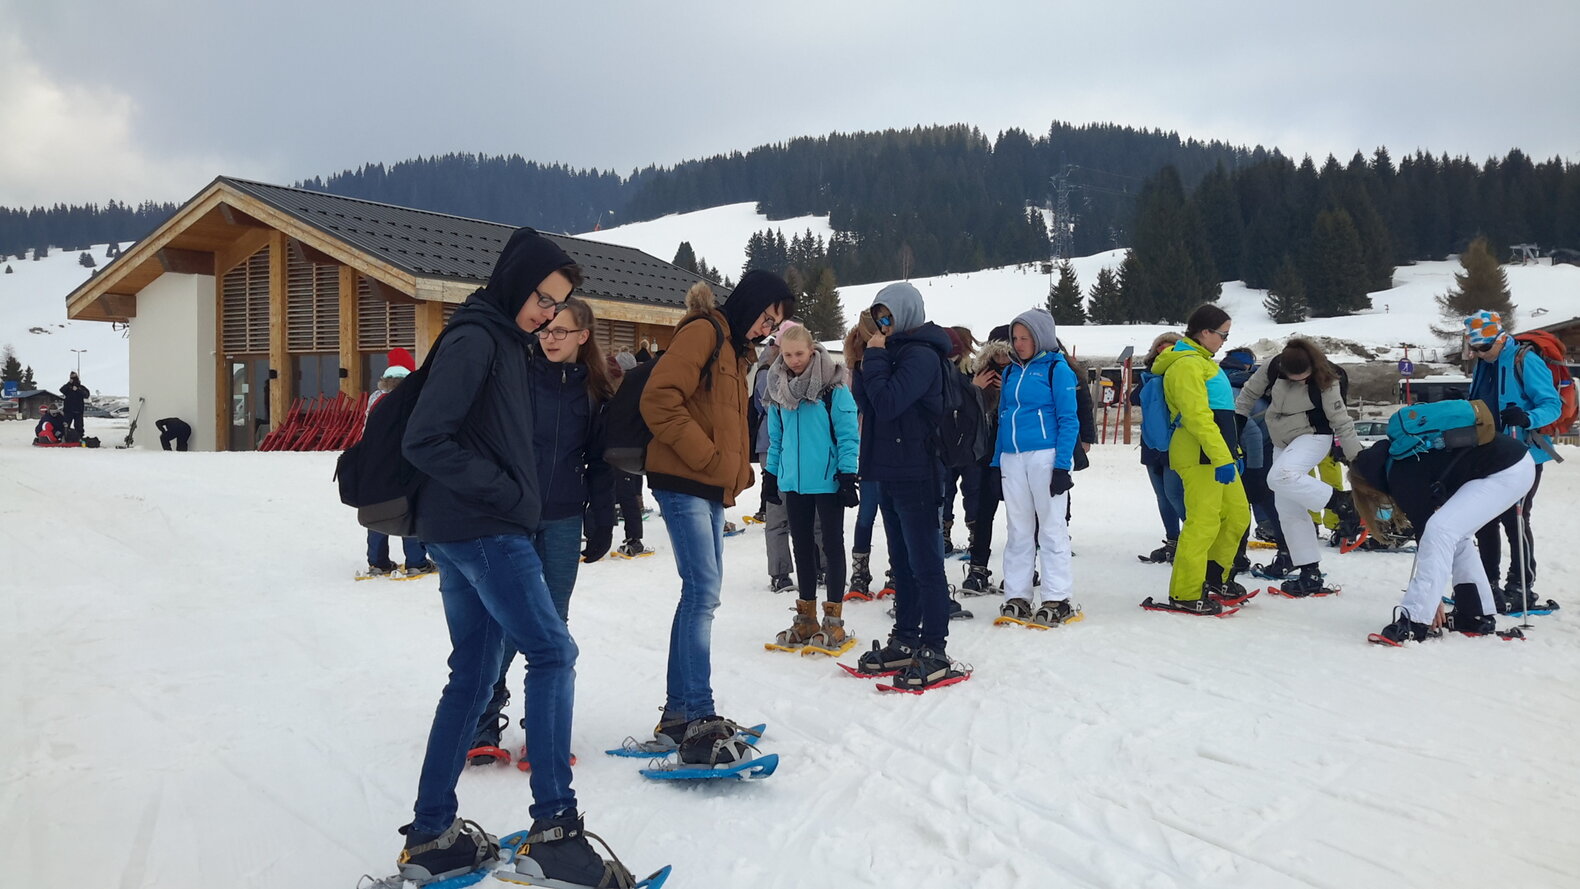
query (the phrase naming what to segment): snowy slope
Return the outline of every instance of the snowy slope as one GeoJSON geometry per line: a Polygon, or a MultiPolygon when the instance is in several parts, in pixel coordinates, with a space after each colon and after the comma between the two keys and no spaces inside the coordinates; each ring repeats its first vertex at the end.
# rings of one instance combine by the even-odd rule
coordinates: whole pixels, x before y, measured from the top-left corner
{"type": "MultiPolygon", "coordinates": [[[[41,260],[9,258],[0,263],[0,346],[11,345],[24,366],[32,365],[39,387],[57,392],[77,365],[77,356],[71,349],[87,349],[81,356],[81,379],[95,395],[124,396],[128,393],[128,344],[123,332],[104,322],[67,321],[65,297],[89,277],[91,270],[79,264],[79,252],[54,249],[41,260]],[[12,267],[13,274],[3,274],[5,265],[12,267]]],[[[106,264],[106,244],[92,246],[89,251],[100,268],[106,264]]]]}
{"type": "MultiPolygon", "coordinates": [[[[950,653],[977,668],[971,682],[922,697],[882,697],[825,661],[765,652],[761,642],[788,624],[790,599],[768,594],[760,530],[726,541],[726,594],[713,631],[718,698],[727,716],[773,725],[763,747],[784,757],[777,776],[755,785],[680,787],[643,782],[638,762],[598,752],[651,729],[662,699],[666,632],[679,584],[659,519],[648,525],[653,558],[584,566],[571,611],[579,648],[575,786],[590,822],[639,873],[673,862],[675,887],[1245,887],[1562,887],[1580,885],[1577,721],[1580,717],[1580,598],[1556,582],[1545,589],[1575,610],[1539,620],[1524,644],[1458,637],[1395,651],[1365,645],[1363,636],[1384,624],[1410,569],[1409,557],[1364,553],[1332,557],[1328,568],[1347,592],[1320,602],[1259,598],[1241,614],[1221,622],[1144,613],[1135,602],[1164,588],[1168,569],[1135,561],[1158,537],[1150,491],[1131,448],[1098,446],[1075,488],[1075,574],[1086,621],[1046,633],[992,627],[984,618],[951,626],[950,653]]],[[[334,455],[28,449],[23,423],[0,424],[0,513],[17,543],[0,599],[0,852],[7,886],[350,889],[361,874],[392,871],[449,650],[434,581],[353,583],[365,540],[329,484],[334,455]]],[[[1544,478],[1537,537],[1547,578],[1576,576],[1576,473],[1560,466],[1544,478]]],[[[460,784],[461,813],[499,831],[527,826],[528,779],[513,768],[468,769],[460,784]]],[[[847,622],[865,640],[887,632],[882,604],[852,604],[847,622]]],[[[89,420],[90,433],[119,441],[115,425],[89,420]]],[[[756,508],[750,492],[730,517],[756,508]]],[[[967,600],[983,616],[992,599],[967,600]]]]}
{"type": "Polygon", "coordinates": [[[809,216],[780,220],[771,220],[756,211],[754,202],[746,202],[721,206],[577,235],[582,238],[636,248],[665,261],[672,261],[681,241],[689,241],[699,257],[731,279],[739,279],[745,258],[745,249],[751,235],[766,229],[781,230],[787,240],[809,230],[827,240],[832,233],[827,216],[809,216]]]}
{"type": "MultiPolygon", "coordinates": [[[[1427,347],[1430,358],[1441,356],[1441,343],[1429,330],[1441,322],[1434,298],[1453,286],[1453,275],[1460,270],[1457,260],[1421,263],[1395,269],[1395,288],[1371,294],[1373,310],[1362,314],[1283,325],[1272,322],[1262,305],[1266,292],[1247,288],[1240,282],[1225,282],[1219,303],[1233,318],[1231,345],[1253,345],[1264,356],[1294,333],[1337,338],[1359,343],[1391,361],[1402,357],[1401,343],[1427,347]]],[[[1045,304],[1050,280],[1033,266],[1012,266],[982,271],[912,280],[926,299],[929,319],[944,324],[965,324],[980,336],[1026,309],[1045,304]]],[[[1505,266],[1521,330],[1580,316],[1580,266],[1552,266],[1544,259],[1539,265],[1505,266]]],[[[1143,353],[1157,333],[1176,328],[1166,325],[1061,325],[1059,337],[1079,355],[1114,357],[1128,345],[1143,353]]],[[[1081,286],[1089,291],[1102,267],[1118,269],[1125,251],[1112,251],[1072,260],[1081,286]]],[[[888,282],[842,287],[840,291],[847,320],[853,320],[888,282]]],[[[1343,361],[1362,360],[1351,354],[1338,351],[1331,356],[1343,361]]],[[[1410,357],[1420,360],[1420,352],[1412,348],[1410,357]]]]}

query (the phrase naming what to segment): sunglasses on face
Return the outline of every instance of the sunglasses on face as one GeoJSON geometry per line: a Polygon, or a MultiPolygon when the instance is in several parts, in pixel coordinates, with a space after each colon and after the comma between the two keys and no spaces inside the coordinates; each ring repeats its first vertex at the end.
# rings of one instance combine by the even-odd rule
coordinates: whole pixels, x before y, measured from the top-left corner
{"type": "Polygon", "coordinates": [[[1230,332],[1225,330],[1210,329],[1210,332],[1226,340],[1230,336],[1230,332]]]}
{"type": "Polygon", "coordinates": [[[1471,349],[1476,352],[1485,354],[1489,352],[1497,345],[1496,341],[1493,342],[1471,346],[1471,349]]]}

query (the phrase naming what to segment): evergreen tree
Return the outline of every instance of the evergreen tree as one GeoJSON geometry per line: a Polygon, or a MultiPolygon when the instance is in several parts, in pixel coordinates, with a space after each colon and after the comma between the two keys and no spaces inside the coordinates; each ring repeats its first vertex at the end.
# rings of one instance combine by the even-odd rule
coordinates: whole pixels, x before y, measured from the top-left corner
{"type": "Polygon", "coordinates": [[[34,376],[34,371],[30,365],[24,368],[21,378],[20,388],[26,390],[33,390],[38,388],[34,376]]]}
{"type": "Polygon", "coordinates": [[[84,267],[89,268],[94,268],[97,264],[90,252],[84,251],[79,254],[79,264],[84,267]]]}
{"type": "Polygon", "coordinates": [[[1220,279],[1238,280],[1242,277],[1241,266],[1243,255],[1244,228],[1238,199],[1235,192],[1234,184],[1220,164],[1213,173],[1206,176],[1192,198],[1196,205],[1217,274],[1220,279]]]}
{"type": "Polygon", "coordinates": [[[1506,330],[1514,328],[1516,306],[1512,302],[1506,275],[1485,237],[1477,237],[1459,258],[1463,271],[1455,274],[1455,286],[1446,293],[1436,297],[1445,326],[1433,330],[1440,335],[1452,337],[1459,335],[1462,319],[1478,311],[1487,310],[1499,312],[1506,330]]]}
{"type": "Polygon", "coordinates": [[[1127,251],[1120,268],[1118,279],[1121,296],[1120,302],[1127,314],[1126,323],[1146,323],[1157,319],[1157,313],[1147,300],[1147,287],[1144,281],[1145,271],[1135,256],[1134,251],[1127,251]]]}
{"type": "Polygon", "coordinates": [[[1307,283],[1307,301],[1311,316],[1328,317],[1347,314],[1370,305],[1365,286],[1365,271],[1360,240],[1348,213],[1340,208],[1319,213],[1313,228],[1304,263],[1304,276],[1307,283]]]}
{"type": "Polygon", "coordinates": [[[826,265],[819,269],[807,293],[805,300],[798,300],[798,317],[820,342],[842,339],[846,332],[842,303],[837,287],[834,270],[826,265]],[[806,307],[804,315],[799,310],[804,303],[806,307]]]}
{"type": "Polygon", "coordinates": [[[33,260],[36,261],[49,256],[49,246],[45,244],[36,247],[33,256],[33,260]]]}
{"type": "Polygon", "coordinates": [[[13,270],[11,265],[7,264],[4,273],[7,274],[13,274],[13,270]]]}
{"type": "Polygon", "coordinates": [[[1132,320],[1125,304],[1119,278],[1112,269],[1105,267],[1100,271],[1090,292],[1089,303],[1090,318],[1095,324],[1116,324],[1127,323],[1132,320]]]}
{"type": "Polygon", "coordinates": [[[1145,273],[1134,284],[1141,289],[1141,297],[1135,304],[1137,309],[1146,308],[1151,320],[1181,321],[1200,304],[1216,300],[1221,290],[1197,209],[1186,201],[1178,173],[1173,167],[1164,167],[1158,176],[1145,184],[1139,198],[1133,252],[1145,273]]]}
{"type": "Polygon", "coordinates": [[[1063,260],[1058,267],[1059,275],[1058,280],[1050,289],[1046,305],[1058,325],[1081,325],[1086,323],[1086,314],[1083,304],[1083,295],[1073,266],[1069,260],[1063,260]]]}
{"type": "Polygon", "coordinates": [[[672,262],[675,266],[694,273],[699,273],[697,257],[689,241],[681,241],[672,262]]]}
{"type": "Polygon", "coordinates": [[[1295,323],[1306,320],[1308,313],[1305,290],[1294,261],[1286,254],[1274,278],[1273,285],[1263,303],[1264,307],[1273,321],[1280,324],[1295,323]]]}
{"type": "Polygon", "coordinates": [[[3,348],[3,359],[0,359],[0,381],[7,382],[15,382],[19,383],[22,378],[22,367],[16,356],[12,346],[8,345],[3,348]]]}

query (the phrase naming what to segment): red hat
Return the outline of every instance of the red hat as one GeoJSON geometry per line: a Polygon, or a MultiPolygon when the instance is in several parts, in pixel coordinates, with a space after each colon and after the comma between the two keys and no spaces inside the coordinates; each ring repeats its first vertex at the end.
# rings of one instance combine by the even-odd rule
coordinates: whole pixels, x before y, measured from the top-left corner
{"type": "Polygon", "coordinates": [[[387,364],[392,367],[397,366],[405,368],[408,371],[416,371],[416,364],[411,352],[402,347],[396,347],[388,352],[387,359],[387,364]]]}

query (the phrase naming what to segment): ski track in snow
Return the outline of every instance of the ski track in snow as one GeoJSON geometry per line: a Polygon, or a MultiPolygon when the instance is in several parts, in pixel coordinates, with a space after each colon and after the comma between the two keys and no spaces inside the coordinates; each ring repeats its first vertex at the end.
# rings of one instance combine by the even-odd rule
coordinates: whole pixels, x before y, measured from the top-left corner
{"type": "MultiPolygon", "coordinates": [[[[1169,569],[1135,561],[1159,536],[1151,492],[1132,446],[1096,446],[1092,470],[1076,475],[1073,572],[1087,620],[1044,632],[990,626],[997,597],[966,599],[977,619],[951,624],[950,654],[976,668],[971,681],[922,696],[881,695],[824,659],[764,651],[761,644],[789,623],[792,596],[767,593],[761,527],[726,542],[726,593],[714,627],[715,690],[725,716],[771,725],[760,749],[783,757],[778,774],[764,782],[696,785],[643,781],[645,761],[607,757],[600,751],[649,732],[662,699],[667,631],[679,585],[660,518],[645,523],[653,557],[583,566],[571,613],[579,646],[575,787],[589,822],[640,876],[670,862],[673,886],[1272,887],[1580,886],[1579,752],[1571,741],[1580,707],[1580,635],[1568,610],[1533,621],[1527,642],[1454,637],[1393,651],[1363,640],[1387,621],[1411,567],[1404,555],[1323,552],[1346,593],[1299,602],[1261,595],[1231,619],[1203,621],[1139,610],[1139,599],[1163,592],[1169,569]]],[[[343,887],[392,870],[449,653],[434,579],[354,582],[365,537],[333,492],[333,454],[229,454],[29,449],[28,423],[0,423],[0,515],[10,521],[13,561],[0,601],[0,853],[9,862],[6,886],[343,887]]],[[[1576,572],[1573,471],[1560,465],[1545,477],[1536,527],[1544,593],[1580,609],[1561,582],[1576,572]]],[[[462,773],[460,813],[500,833],[528,826],[528,778],[512,767],[474,767],[462,773]]],[[[888,632],[884,601],[846,607],[858,652],[888,632]]],[[[89,419],[90,434],[118,442],[125,425],[89,419]]],[[[518,696],[505,746],[520,748],[518,696]]],[[[757,508],[750,491],[729,517],[757,508]]]]}

